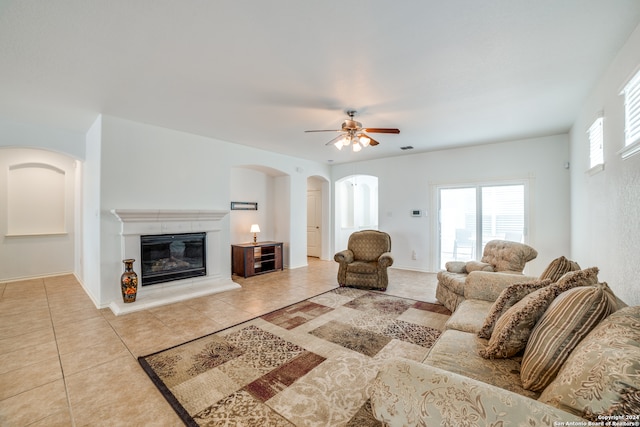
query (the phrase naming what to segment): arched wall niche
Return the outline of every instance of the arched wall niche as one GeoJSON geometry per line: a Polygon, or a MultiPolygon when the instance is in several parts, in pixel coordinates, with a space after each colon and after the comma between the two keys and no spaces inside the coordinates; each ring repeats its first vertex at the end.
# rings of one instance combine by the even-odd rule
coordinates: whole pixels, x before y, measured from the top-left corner
{"type": "Polygon", "coordinates": [[[7,188],[7,236],[34,235],[63,234],[67,232],[65,219],[66,213],[66,171],[50,164],[30,162],[11,165],[8,167],[7,188]]]}
{"type": "Polygon", "coordinates": [[[5,236],[0,242],[0,258],[4,260],[0,269],[0,280],[17,279],[72,272],[76,271],[76,248],[80,246],[77,240],[77,219],[80,215],[77,203],[80,199],[82,162],[67,154],[63,154],[51,150],[8,146],[0,148],[0,235],[5,236]]]}

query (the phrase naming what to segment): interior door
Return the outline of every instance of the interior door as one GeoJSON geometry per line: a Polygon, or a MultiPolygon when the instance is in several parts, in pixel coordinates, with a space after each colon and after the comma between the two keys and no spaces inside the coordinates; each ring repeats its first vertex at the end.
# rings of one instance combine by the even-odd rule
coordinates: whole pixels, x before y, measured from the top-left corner
{"type": "Polygon", "coordinates": [[[321,226],[322,216],[321,193],[319,190],[308,190],[307,195],[307,256],[320,257],[321,253],[321,226]]]}

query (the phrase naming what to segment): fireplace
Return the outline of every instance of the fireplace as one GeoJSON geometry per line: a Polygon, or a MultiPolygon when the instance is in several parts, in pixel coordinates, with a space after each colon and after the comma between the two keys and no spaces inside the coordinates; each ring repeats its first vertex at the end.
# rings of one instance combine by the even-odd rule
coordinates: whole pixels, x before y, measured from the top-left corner
{"type": "Polygon", "coordinates": [[[207,275],[206,264],[206,232],[194,233],[169,234],[155,235],[140,235],[141,277],[142,286],[145,286],[177,280],[207,275]]]}
{"type": "MultiPolygon", "coordinates": [[[[120,222],[121,245],[119,254],[113,254],[113,265],[119,267],[113,270],[113,279],[104,288],[112,298],[109,305],[114,314],[120,315],[224,291],[241,288],[238,284],[232,281],[229,267],[230,261],[229,245],[227,232],[228,224],[225,219],[229,212],[225,210],[204,210],[182,209],[178,210],[156,209],[113,209],[112,213],[120,222]],[[181,276],[165,283],[158,281],[151,286],[144,286],[149,284],[149,272],[146,271],[143,279],[143,249],[141,243],[142,237],[175,236],[204,235],[202,260],[202,265],[197,267],[198,273],[189,272],[190,277],[181,276]],[[119,279],[123,259],[135,259],[134,269],[141,279],[136,302],[124,304],[120,292],[119,279]]],[[[150,248],[158,255],[167,254],[166,241],[158,246],[150,248]]],[[[185,245],[186,252],[189,256],[198,245],[185,245]]],[[[172,254],[170,244],[168,254],[172,254]]]]}

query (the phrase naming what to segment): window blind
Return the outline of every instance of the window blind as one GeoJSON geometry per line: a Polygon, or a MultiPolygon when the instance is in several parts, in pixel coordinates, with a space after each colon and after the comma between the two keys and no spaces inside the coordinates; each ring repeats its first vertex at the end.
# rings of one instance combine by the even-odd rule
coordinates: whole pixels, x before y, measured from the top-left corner
{"type": "Polygon", "coordinates": [[[482,186],[482,224],[483,240],[492,239],[500,237],[506,240],[513,240],[520,241],[524,232],[524,185],[509,185],[507,186],[482,186]]]}
{"type": "Polygon", "coordinates": [[[627,84],[623,90],[625,101],[625,146],[628,146],[640,140],[640,71],[634,75],[634,76],[627,84]]]}
{"type": "Polygon", "coordinates": [[[589,151],[590,155],[590,167],[592,168],[596,166],[604,163],[603,152],[603,117],[598,117],[600,118],[596,119],[587,132],[588,134],[590,149],[589,151]]]}

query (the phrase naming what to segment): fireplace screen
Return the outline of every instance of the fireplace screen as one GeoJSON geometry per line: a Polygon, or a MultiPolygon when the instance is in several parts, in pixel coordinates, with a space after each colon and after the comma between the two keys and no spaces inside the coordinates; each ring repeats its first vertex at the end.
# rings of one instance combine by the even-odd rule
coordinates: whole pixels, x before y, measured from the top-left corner
{"type": "Polygon", "coordinates": [[[142,286],[206,275],[206,233],[190,233],[185,234],[148,235],[141,236],[141,246],[142,286]]]}

